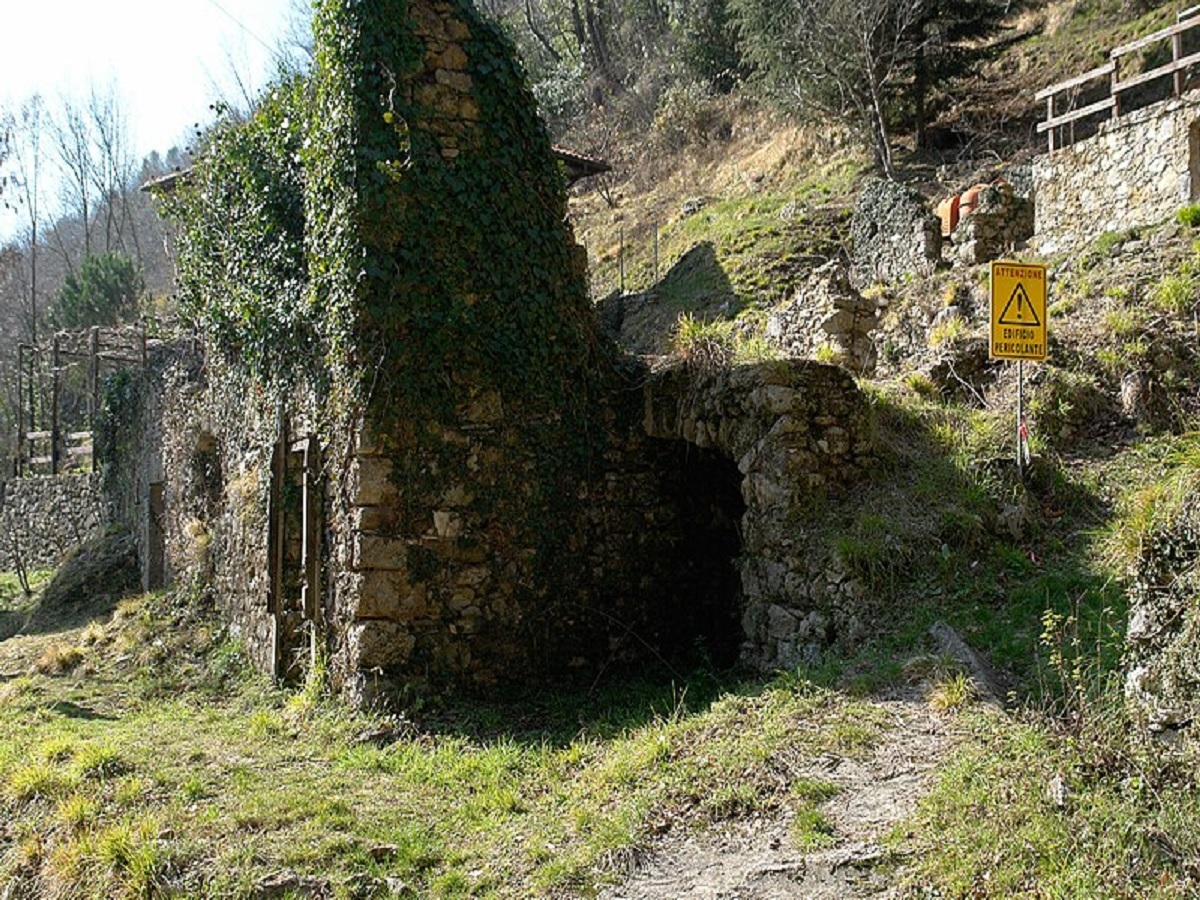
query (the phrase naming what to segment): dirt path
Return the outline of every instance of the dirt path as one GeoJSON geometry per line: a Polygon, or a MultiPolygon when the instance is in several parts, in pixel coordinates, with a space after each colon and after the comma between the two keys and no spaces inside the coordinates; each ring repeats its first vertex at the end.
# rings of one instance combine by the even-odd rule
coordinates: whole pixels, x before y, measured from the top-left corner
{"type": "Polygon", "coordinates": [[[816,758],[806,774],[838,785],[841,791],[821,807],[835,829],[832,847],[809,851],[796,849],[790,837],[789,817],[740,823],[724,830],[672,840],[659,847],[637,867],[624,884],[601,893],[603,900],[672,900],[679,897],[712,900],[774,900],[778,898],[847,898],[889,896],[891,889],[882,841],[890,829],[910,813],[929,787],[934,771],[953,744],[948,719],[931,711],[915,690],[904,696],[877,702],[893,722],[868,758],[860,760],[828,753],[816,758]]]}

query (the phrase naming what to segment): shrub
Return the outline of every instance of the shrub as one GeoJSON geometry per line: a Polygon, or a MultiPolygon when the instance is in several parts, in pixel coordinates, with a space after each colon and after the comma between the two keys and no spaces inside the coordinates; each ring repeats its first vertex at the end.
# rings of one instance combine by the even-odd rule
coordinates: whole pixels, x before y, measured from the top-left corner
{"type": "Polygon", "coordinates": [[[733,361],[735,352],[732,323],[724,321],[709,322],[695,317],[688,313],[682,313],[677,321],[675,333],[672,339],[672,349],[688,366],[703,370],[725,367],[733,361]]]}
{"type": "Polygon", "coordinates": [[[1200,204],[1193,203],[1184,206],[1179,209],[1176,214],[1176,220],[1178,224],[1191,228],[1195,228],[1200,225],[1200,204]]]}
{"type": "Polygon", "coordinates": [[[677,149],[704,140],[712,130],[716,121],[715,110],[710,92],[703,86],[693,82],[670,86],[664,91],[656,109],[653,125],[653,131],[657,139],[667,148],[677,149]]]}

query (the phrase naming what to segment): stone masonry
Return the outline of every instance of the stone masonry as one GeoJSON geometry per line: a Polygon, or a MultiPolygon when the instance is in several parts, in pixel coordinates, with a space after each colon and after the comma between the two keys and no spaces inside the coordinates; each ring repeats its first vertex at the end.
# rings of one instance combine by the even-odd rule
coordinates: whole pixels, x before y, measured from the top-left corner
{"type": "MultiPolygon", "coordinates": [[[[328,390],[303,371],[273,382],[225,347],[210,343],[202,360],[163,349],[133,391],[136,409],[110,411],[119,421],[112,444],[124,450],[106,478],[123,521],[138,535],[144,579],[190,584],[211,593],[259,667],[280,677],[299,678],[315,656],[325,654],[334,686],[365,706],[426,686],[487,687],[498,683],[593,673],[706,646],[716,660],[771,666],[815,658],[831,640],[854,635],[853,585],[831,580],[803,524],[811,506],[854,481],[870,461],[866,404],[847,372],[798,360],[706,374],[682,368],[651,374],[604,343],[587,296],[584,258],[567,224],[559,171],[527,92],[512,90],[499,104],[472,67],[473,53],[495,61],[508,49],[466,2],[412,0],[392,51],[362,39],[372,52],[395,53],[368,71],[387,88],[347,105],[358,139],[375,141],[371,167],[335,166],[354,236],[361,237],[365,277],[350,273],[344,300],[353,369],[333,371],[337,416],[326,416],[328,390]],[[519,217],[494,239],[454,239],[453,201],[436,194],[459,173],[480,171],[488,153],[507,153],[491,187],[519,217]],[[456,324],[460,343],[433,360],[429,344],[408,364],[438,372],[438,403],[404,388],[414,377],[387,350],[412,345],[417,320],[391,314],[424,289],[428,305],[456,324]],[[475,353],[516,321],[524,323],[504,349],[515,357],[499,370],[475,353]],[[510,270],[526,307],[514,312],[505,284],[476,276],[510,270]],[[517,318],[533,306],[535,288],[550,315],[517,318]],[[427,267],[409,288],[404,267],[415,259],[427,267]],[[396,173],[381,201],[377,171],[396,173]],[[529,244],[503,243],[528,233],[529,244]]],[[[350,73],[357,57],[351,42],[341,45],[350,73]]],[[[310,243],[324,240],[320,223],[307,230],[310,243]]],[[[353,76],[330,91],[355,89],[353,76]]]]}
{"type": "Polygon", "coordinates": [[[875,180],[867,183],[861,192],[851,222],[852,259],[851,264],[851,282],[860,290],[875,284],[888,283],[909,275],[932,273],[940,260],[942,244],[940,221],[928,208],[926,201],[920,194],[908,187],[887,180],[875,180]]]}
{"type": "Polygon", "coordinates": [[[852,286],[845,270],[840,262],[835,260],[814,271],[804,286],[791,298],[772,311],[765,330],[767,338],[791,356],[818,359],[823,349],[830,348],[838,361],[857,374],[869,375],[874,372],[877,356],[873,333],[879,322],[879,305],[877,300],[864,296],[852,286]]]}
{"type": "Polygon", "coordinates": [[[980,192],[978,207],[960,221],[952,236],[956,255],[964,264],[973,265],[999,259],[1022,247],[1033,234],[1035,212],[1033,200],[1018,195],[1010,183],[1001,182],[987,187],[980,192]]]}
{"type": "Polygon", "coordinates": [[[1070,147],[1040,156],[1033,165],[1036,199],[1035,245],[1039,253],[1045,256],[1079,247],[1103,233],[1150,225],[1173,215],[1179,207],[1200,198],[1200,92],[1193,91],[1179,98],[1156,104],[1102,124],[1097,134],[1070,147]]]}
{"type": "Polygon", "coordinates": [[[1147,541],[1131,587],[1127,648],[1126,692],[1136,721],[1151,734],[1169,742],[1182,739],[1196,743],[1196,720],[1200,712],[1200,618],[1195,599],[1200,588],[1200,494],[1192,493],[1168,527],[1159,530],[1147,541]]]}
{"type": "Polygon", "coordinates": [[[681,439],[702,448],[714,448],[737,464],[746,511],[741,523],[742,549],[739,562],[744,660],[766,669],[816,662],[832,641],[852,639],[861,632],[865,595],[861,585],[834,567],[809,524],[811,511],[824,498],[853,484],[873,463],[866,403],[845,370],[805,360],[720,371],[696,377],[679,368],[659,376],[647,384],[645,429],[652,436],[681,439]]]}
{"type": "Polygon", "coordinates": [[[16,570],[18,559],[28,569],[48,569],[58,565],[71,550],[99,532],[106,520],[98,481],[93,475],[61,475],[12,479],[2,485],[2,503],[0,507],[0,569],[11,571],[16,570]]]}

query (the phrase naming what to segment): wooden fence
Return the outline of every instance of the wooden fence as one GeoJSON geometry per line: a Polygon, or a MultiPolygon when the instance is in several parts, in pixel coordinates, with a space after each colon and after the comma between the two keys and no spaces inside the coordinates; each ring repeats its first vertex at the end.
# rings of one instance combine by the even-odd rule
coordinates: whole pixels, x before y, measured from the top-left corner
{"type": "Polygon", "coordinates": [[[1195,31],[1200,37],[1200,6],[1195,6],[1179,13],[1177,23],[1111,50],[1108,61],[1104,64],[1065,81],[1047,87],[1037,93],[1034,99],[1046,102],[1046,119],[1037,126],[1038,133],[1047,133],[1050,153],[1075,141],[1075,124],[1098,114],[1108,114],[1115,119],[1128,110],[1122,107],[1131,91],[1168,77],[1172,78],[1173,95],[1177,97],[1184,92],[1188,68],[1200,62],[1200,52],[1184,53],[1185,36],[1195,31]],[[1171,61],[1144,71],[1122,75],[1122,66],[1132,54],[1161,48],[1170,41],[1171,61]],[[1103,91],[1107,94],[1076,108],[1080,98],[1103,91]]]}
{"type": "Polygon", "coordinates": [[[17,421],[15,475],[58,474],[63,471],[85,471],[94,469],[93,436],[94,423],[100,408],[100,388],[103,375],[121,368],[145,365],[147,348],[145,328],[137,326],[100,327],[54,334],[48,344],[18,344],[17,421]]]}

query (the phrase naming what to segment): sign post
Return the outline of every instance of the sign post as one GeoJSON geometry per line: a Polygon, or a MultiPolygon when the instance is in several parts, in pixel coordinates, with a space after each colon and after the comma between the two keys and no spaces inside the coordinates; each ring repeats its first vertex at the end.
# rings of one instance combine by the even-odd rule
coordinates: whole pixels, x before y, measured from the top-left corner
{"type": "Polygon", "coordinates": [[[1028,432],[1024,418],[1023,367],[1024,360],[1045,361],[1047,349],[1047,270],[1045,264],[1027,263],[1000,260],[991,262],[990,273],[991,292],[989,356],[993,359],[1017,360],[1018,364],[1017,437],[1017,471],[1022,476],[1029,461],[1028,446],[1028,432]]]}

